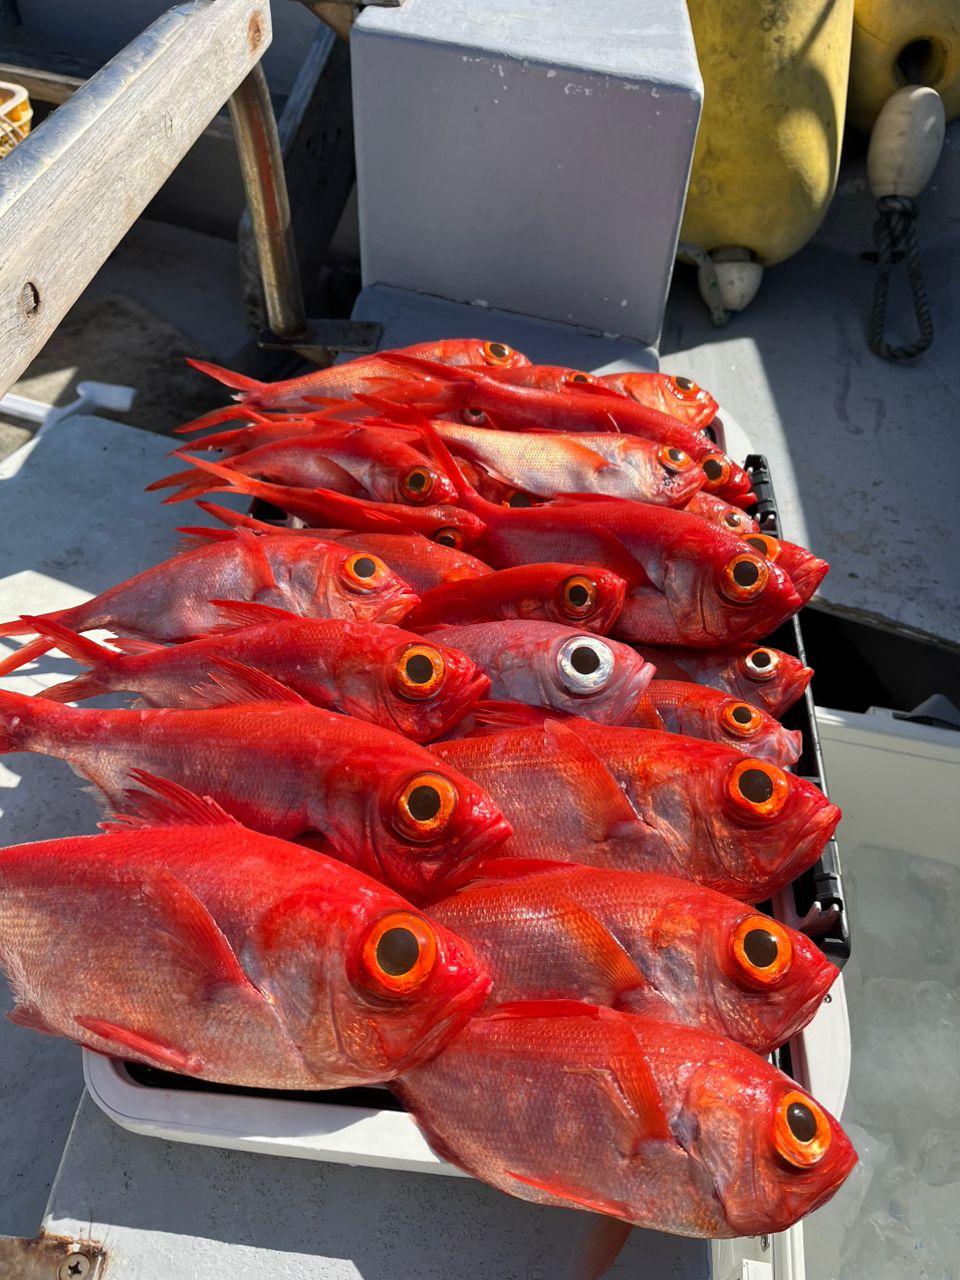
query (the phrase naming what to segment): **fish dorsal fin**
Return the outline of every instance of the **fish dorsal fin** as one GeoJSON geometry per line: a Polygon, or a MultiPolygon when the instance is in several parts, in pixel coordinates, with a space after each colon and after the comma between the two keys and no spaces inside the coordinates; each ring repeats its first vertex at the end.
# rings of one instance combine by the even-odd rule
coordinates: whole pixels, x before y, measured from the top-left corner
{"type": "Polygon", "coordinates": [[[271,622],[278,623],[292,620],[303,621],[301,616],[291,611],[257,602],[237,601],[217,599],[211,601],[223,618],[222,622],[207,634],[222,634],[252,626],[271,622]]]}
{"type": "Polygon", "coordinates": [[[211,528],[203,526],[183,526],[176,529],[181,536],[179,543],[180,548],[186,550],[192,550],[218,542],[232,541],[235,530],[231,529],[211,528]]]}
{"type": "Polygon", "coordinates": [[[264,383],[209,362],[193,358],[187,357],[186,362],[192,367],[200,372],[233,390],[249,394],[259,394],[268,388],[270,384],[264,383]]]}
{"type": "Polygon", "coordinates": [[[168,826],[240,826],[241,824],[210,797],[200,797],[179,784],[168,779],[158,777],[141,769],[130,769],[129,776],[136,786],[125,791],[124,802],[131,813],[119,814],[99,824],[104,831],[111,831],[168,826]]]}
{"type": "Polygon", "coordinates": [[[307,700],[286,685],[265,673],[227,657],[209,658],[209,679],[194,687],[193,691],[204,707],[243,705],[260,702],[293,704],[303,706],[311,705],[307,700]]]}
{"type": "Polygon", "coordinates": [[[597,755],[591,750],[577,733],[575,719],[564,721],[551,719],[544,722],[544,757],[561,760],[568,771],[572,763],[578,764],[581,789],[578,797],[584,813],[588,815],[592,838],[601,843],[614,836],[636,829],[642,821],[615,779],[597,755]]]}
{"type": "Polygon", "coordinates": [[[277,589],[277,584],[273,569],[266,551],[264,540],[248,528],[238,527],[232,532],[245,549],[249,564],[255,575],[255,594],[264,591],[273,591],[277,589]]]}

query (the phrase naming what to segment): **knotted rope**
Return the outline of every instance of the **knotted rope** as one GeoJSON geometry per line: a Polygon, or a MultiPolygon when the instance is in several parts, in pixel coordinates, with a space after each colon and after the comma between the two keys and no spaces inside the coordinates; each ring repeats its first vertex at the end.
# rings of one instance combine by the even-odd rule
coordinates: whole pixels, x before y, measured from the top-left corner
{"type": "Polygon", "coordinates": [[[918,212],[916,200],[903,196],[884,196],[877,200],[878,217],[873,229],[874,239],[878,252],[878,272],[869,329],[869,346],[875,354],[887,360],[900,361],[911,359],[925,351],[932,344],[934,327],[928,298],[920,267],[916,222],[918,212]],[[894,346],[883,340],[890,274],[895,256],[905,259],[919,331],[918,340],[906,346],[894,346]]]}

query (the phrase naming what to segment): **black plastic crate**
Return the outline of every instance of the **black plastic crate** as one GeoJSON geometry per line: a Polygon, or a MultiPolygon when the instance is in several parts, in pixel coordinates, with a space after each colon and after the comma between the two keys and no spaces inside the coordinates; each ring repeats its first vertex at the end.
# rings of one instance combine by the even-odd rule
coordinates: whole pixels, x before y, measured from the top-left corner
{"type": "MultiPolygon", "coordinates": [[[[796,879],[792,885],[797,913],[802,918],[816,901],[825,910],[835,906],[840,914],[830,930],[814,940],[840,969],[850,956],[851,946],[837,842],[831,838],[816,864],[796,879]]],[[[782,718],[783,725],[791,729],[799,729],[803,736],[803,750],[796,766],[797,773],[828,792],[812,691],[809,686],[803,696],[782,718]]],[[[776,537],[780,534],[779,514],[767,461],[763,455],[750,454],[743,465],[751,477],[758,504],[753,514],[764,532],[776,537]]],[[[803,610],[765,639],[772,646],[797,657],[806,665],[806,655],[801,625],[803,610]]]]}

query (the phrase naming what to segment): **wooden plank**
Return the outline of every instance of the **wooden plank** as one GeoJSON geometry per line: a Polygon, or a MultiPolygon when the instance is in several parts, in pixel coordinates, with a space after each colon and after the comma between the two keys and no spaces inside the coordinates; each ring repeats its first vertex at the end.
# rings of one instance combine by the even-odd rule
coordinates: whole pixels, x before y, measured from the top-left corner
{"type": "Polygon", "coordinates": [[[33,101],[60,105],[75,93],[85,82],[84,78],[54,71],[27,67],[13,63],[0,62],[0,79],[23,86],[33,101]]]}
{"type": "MultiPolygon", "coordinates": [[[[304,61],[278,124],[291,212],[291,222],[303,289],[309,305],[310,291],[316,280],[353,185],[355,173],[349,48],[329,30],[320,26],[304,61]]],[[[252,332],[265,328],[259,272],[248,212],[243,214],[238,237],[246,299],[252,332]]]]}
{"type": "Polygon", "coordinates": [[[268,0],[190,0],[166,13],[101,69],[0,164],[0,243],[5,247],[0,269],[0,394],[6,391],[37,353],[84,288],[211,119],[260,58],[272,38],[268,0]]]}

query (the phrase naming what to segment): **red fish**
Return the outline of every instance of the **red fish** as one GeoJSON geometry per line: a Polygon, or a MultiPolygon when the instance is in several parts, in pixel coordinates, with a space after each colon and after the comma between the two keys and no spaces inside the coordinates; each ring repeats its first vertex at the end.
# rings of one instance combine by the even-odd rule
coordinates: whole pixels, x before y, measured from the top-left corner
{"type": "Polygon", "coordinates": [[[802,752],[803,740],[801,731],[788,731],[772,716],[761,708],[712,688],[687,681],[655,679],[641,698],[631,723],[637,727],[660,730],[723,743],[755,757],[782,766],[794,765],[802,752]]]}
{"type": "Polygon", "coordinates": [[[750,532],[742,535],[743,541],[752,546],[772,563],[777,564],[787,574],[805,604],[809,601],[829,571],[829,564],[801,546],[763,533],[750,532]]]}
{"type": "Polygon", "coordinates": [[[420,604],[406,619],[408,625],[417,630],[436,624],[461,625],[515,619],[541,620],[568,626],[579,626],[603,636],[610,630],[623,607],[626,585],[623,579],[607,570],[568,564],[549,563],[504,569],[473,581],[448,583],[421,596],[420,604]]]}
{"type": "Polygon", "coordinates": [[[633,715],[640,697],[653,678],[653,668],[629,646],[585,632],[547,622],[516,620],[465,626],[443,626],[432,632],[432,636],[468,655],[490,678],[492,699],[547,707],[607,724],[626,723],[633,715]]]}
{"type": "Polygon", "coordinates": [[[717,1032],[761,1053],[768,1053],[801,1030],[813,1015],[838,972],[808,938],[734,899],[686,881],[657,875],[498,859],[487,864],[484,879],[429,907],[430,916],[470,944],[494,982],[488,1006],[520,1000],[582,1000],[717,1032]]]}
{"type": "Polygon", "coordinates": [[[9,976],[16,999],[13,1022],[69,1038],[93,1050],[228,1084],[278,1089],[325,1089],[380,1081],[428,1057],[459,1029],[490,987],[468,946],[410,907],[401,897],[362,874],[319,854],[243,828],[214,803],[144,774],[137,780],[153,794],[136,793],[126,801],[144,816],[107,822],[108,835],[65,838],[0,850],[0,964],[9,976]]]}
{"type": "MultiPolygon", "coordinates": [[[[414,592],[373,553],[353,551],[329,542],[286,539],[264,540],[241,528],[206,543],[149,569],[79,605],[43,616],[78,632],[100,628],[156,641],[183,641],[203,635],[223,620],[212,600],[232,600],[273,605],[304,616],[337,617],[363,621],[398,622],[418,600],[414,592]]],[[[25,645],[0,664],[0,674],[5,674],[53,647],[50,641],[41,640],[25,645]]],[[[20,619],[0,624],[0,636],[27,634],[34,628],[20,619]]]]}
{"type": "MultiPolygon", "coordinates": [[[[342,425],[337,428],[264,443],[232,456],[225,465],[240,474],[295,488],[322,488],[384,502],[421,504],[450,502],[456,495],[450,482],[417,450],[384,429],[342,425]]],[[[165,500],[172,503],[195,497],[217,487],[217,479],[192,469],[166,477],[147,486],[148,491],[180,485],[180,489],[165,500]]],[[[174,456],[193,462],[187,455],[175,452],[174,456]]]]}
{"type": "Polygon", "coordinates": [[[700,491],[694,494],[684,505],[683,509],[711,520],[726,529],[743,537],[750,533],[760,533],[760,527],[757,521],[738,508],[712,494],[700,491]]]}
{"type": "Polygon", "coordinates": [[[680,421],[601,386],[585,383],[557,392],[529,386],[518,386],[506,380],[515,375],[494,370],[455,369],[395,352],[390,359],[399,373],[408,372],[412,381],[371,393],[399,404],[415,404],[437,414],[458,413],[463,421],[473,426],[486,422],[498,428],[583,432],[619,432],[640,436],[680,448],[704,468],[706,489],[737,505],[749,505],[754,499],[750,477],[711,440],[680,421]]]}
{"type": "Polygon", "coordinates": [[[815,862],[839,821],[840,812],[814,784],[725,745],[679,735],[582,720],[545,721],[491,736],[466,737],[434,744],[432,750],[452,767],[475,780],[494,800],[514,832],[497,856],[571,862],[613,869],[653,872],[685,878],[748,902],[761,902],[778,891],[815,862]]]}
{"type": "Polygon", "coordinates": [[[615,631],[625,638],[654,644],[677,643],[704,647],[767,634],[799,608],[802,601],[786,574],[731,533],[685,512],[607,497],[576,495],[529,509],[510,509],[485,502],[465,480],[431,423],[423,419],[423,431],[458,492],[460,502],[486,526],[476,551],[489,563],[498,567],[551,559],[602,564],[626,579],[629,591],[615,631]]]}
{"type": "MultiPolygon", "coordinates": [[[[246,407],[295,409],[312,407],[316,397],[351,398],[359,391],[368,390],[375,393],[385,380],[396,381],[396,366],[388,362],[389,355],[400,354],[451,365],[475,365],[501,368],[528,363],[527,358],[504,343],[470,339],[448,339],[418,344],[398,350],[360,358],[288,380],[274,383],[263,383],[204,361],[188,359],[188,363],[203,373],[237,392],[236,398],[246,407]]],[[[177,429],[182,432],[197,428],[194,422],[177,429]]]]}
{"type": "Polygon", "coordinates": [[[418,532],[458,549],[477,542],[484,531],[482,520],[458,506],[443,505],[417,507],[385,502],[375,503],[343,495],[330,490],[302,488],[257,480],[210,461],[197,458],[192,460],[195,466],[218,480],[210,489],[239,493],[259,498],[302,520],[333,525],[340,523],[359,532],[418,532]]]}
{"type": "Polygon", "coordinates": [[[38,633],[49,638],[63,652],[90,667],[87,672],[39,695],[58,702],[70,702],[114,691],[136,692],[145,706],[189,708],[209,705],[204,682],[242,663],[244,678],[251,679],[250,667],[273,678],[314,704],[388,728],[423,743],[443,734],[489,691],[490,683],[470,659],[452,649],[392,626],[336,620],[305,619],[258,604],[221,604],[224,619],[215,634],[168,648],[138,641],[132,654],[118,653],[56,624],[33,619],[38,633]]]}
{"type": "Polygon", "coordinates": [[[405,1074],[391,1086],[421,1124],[437,1151],[485,1182],[521,1199],[607,1214],[633,1224],[688,1236],[723,1238],[781,1232],[830,1198],[856,1164],[856,1153],[837,1122],[791,1080],[758,1055],[718,1035],[589,1005],[547,1001],[513,1005],[473,1019],[435,1059],[405,1074]]]}
{"type": "MultiPolygon", "coordinates": [[[[446,583],[472,581],[491,574],[493,570],[477,558],[463,551],[412,532],[368,532],[361,534],[351,530],[324,528],[285,529],[262,522],[210,503],[197,502],[205,512],[230,527],[245,527],[257,532],[271,535],[284,533],[332,541],[344,546],[362,549],[367,547],[421,595],[446,583]]],[[[189,530],[191,535],[206,536],[206,529],[189,530]]]]}
{"type": "Polygon", "coordinates": [[[309,705],[289,690],[286,702],[252,702],[249,689],[234,690],[226,683],[224,701],[242,697],[244,702],[201,710],[95,710],[68,708],[47,700],[0,691],[0,751],[35,751],[61,758],[101,790],[114,810],[121,805],[133,768],[141,768],[211,797],[247,826],[283,838],[303,838],[410,896],[443,891],[438,887],[505,838],[510,829],[489,797],[474,783],[439,761],[421,746],[380,727],[309,705]]]}
{"type": "Polygon", "coordinates": [[[639,437],[626,435],[564,435],[560,433],[499,431],[437,421],[434,426],[453,453],[481,466],[507,484],[540,498],[552,498],[564,493],[587,492],[616,496],[668,506],[684,507],[705,481],[704,473],[682,449],[639,437]]]}
{"type": "Polygon", "coordinates": [[[712,421],[720,405],[711,394],[688,378],[656,372],[628,372],[600,375],[597,380],[604,386],[659,411],[680,419],[694,430],[700,431],[712,421]]]}
{"type": "Polygon", "coordinates": [[[740,644],[718,651],[693,650],[681,648],[655,649],[645,646],[645,653],[657,667],[657,678],[692,681],[715,688],[754,703],[776,717],[780,716],[802,697],[814,673],[796,657],[769,647],[750,644],[740,644]]]}

